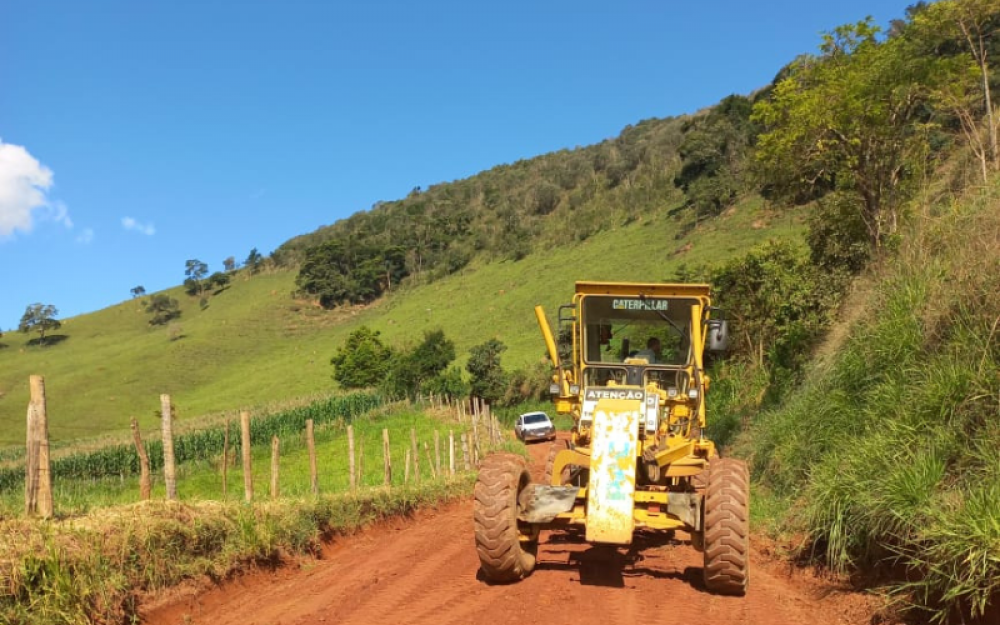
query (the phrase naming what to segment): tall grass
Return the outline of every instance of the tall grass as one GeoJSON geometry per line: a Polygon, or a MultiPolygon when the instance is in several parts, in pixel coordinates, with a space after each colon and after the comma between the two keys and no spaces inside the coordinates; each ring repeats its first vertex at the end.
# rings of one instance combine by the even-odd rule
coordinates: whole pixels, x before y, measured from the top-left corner
{"type": "Polygon", "coordinates": [[[804,385],[777,409],[764,412],[738,446],[749,459],[756,479],[779,496],[791,499],[789,523],[808,533],[810,552],[836,569],[881,571],[901,602],[926,610],[937,621],[964,616],[981,617],[997,599],[1000,588],[1000,399],[1000,211],[995,210],[1000,190],[999,184],[976,198],[932,207],[913,227],[895,259],[888,262],[877,283],[866,315],[851,330],[840,351],[810,372],[804,385]]]}

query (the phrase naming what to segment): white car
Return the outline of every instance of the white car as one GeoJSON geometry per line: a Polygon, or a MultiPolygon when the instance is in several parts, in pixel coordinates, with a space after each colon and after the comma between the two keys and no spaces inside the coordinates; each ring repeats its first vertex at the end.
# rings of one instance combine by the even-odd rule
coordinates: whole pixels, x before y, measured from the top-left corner
{"type": "Polygon", "coordinates": [[[531,412],[520,415],[517,419],[515,426],[515,433],[518,439],[522,441],[527,442],[538,440],[554,440],[556,436],[556,432],[555,427],[551,420],[545,412],[531,412]]]}

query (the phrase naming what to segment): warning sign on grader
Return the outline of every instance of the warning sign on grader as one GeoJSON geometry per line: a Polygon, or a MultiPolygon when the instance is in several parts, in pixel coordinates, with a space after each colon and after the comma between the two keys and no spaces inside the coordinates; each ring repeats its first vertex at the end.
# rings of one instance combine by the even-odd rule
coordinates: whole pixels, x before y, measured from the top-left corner
{"type": "Polygon", "coordinates": [[[635,400],[644,401],[645,397],[645,391],[637,389],[625,389],[601,387],[591,387],[586,390],[584,399],[587,401],[596,401],[604,399],[619,400],[635,400]]]}

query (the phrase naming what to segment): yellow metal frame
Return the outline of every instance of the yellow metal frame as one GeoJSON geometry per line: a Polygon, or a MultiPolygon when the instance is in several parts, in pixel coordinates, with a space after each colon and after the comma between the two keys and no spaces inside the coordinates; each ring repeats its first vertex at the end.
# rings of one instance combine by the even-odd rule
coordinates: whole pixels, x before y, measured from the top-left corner
{"type": "MultiPolygon", "coordinates": [[[[640,283],[577,281],[572,304],[575,311],[571,334],[572,346],[570,362],[561,361],[555,339],[541,306],[535,308],[536,317],[556,373],[552,378],[560,391],[555,401],[557,413],[573,415],[575,423],[573,441],[576,448],[559,452],[555,458],[549,479],[552,485],[560,485],[562,471],[568,464],[591,468],[590,433],[580,430],[583,373],[588,366],[583,360],[583,303],[588,296],[652,297],[693,299],[697,302],[691,306],[690,335],[693,357],[690,363],[676,369],[686,375],[690,385],[674,397],[668,397],[666,390],[651,386],[645,391],[660,393],[660,405],[669,407],[670,420],[663,418],[659,430],[640,442],[638,462],[655,462],[667,480],[688,478],[704,471],[710,458],[716,455],[715,444],[703,437],[706,418],[704,397],[711,381],[704,371],[703,355],[708,326],[711,288],[708,284],[640,283]],[[697,390],[697,400],[690,399],[686,394],[693,389],[697,390]],[[689,425],[678,432],[676,425],[685,422],[689,425]],[[644,453],[649,445],[650,453],[644,453]]],[[[666,510],[671,494],[655,487],[637,486],[633,496],[633,519],[635,527],[663,530],[683,529],[693,531],[692,527],[666,510]]],[[[587,525],[588,487],[579,488],[576,505],[571,511],[560,514],[545,526],[587,525]]]]}

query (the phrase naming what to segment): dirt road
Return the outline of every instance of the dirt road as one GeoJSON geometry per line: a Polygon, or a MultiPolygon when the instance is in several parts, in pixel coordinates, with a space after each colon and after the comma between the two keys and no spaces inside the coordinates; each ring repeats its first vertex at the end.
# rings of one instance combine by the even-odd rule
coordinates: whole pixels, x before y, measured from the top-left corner
{"type": "MultiPolygon", "coordinates": [[[[750,588],[745,598],[713,596],[701,586],[701,556],[684,541],[641,535],[633,551],[591,546],[564,532],[543,532],[536,571],[527,579],[514,585],[490,586],[477,578],[478,562],[474,545],[471,500],[367,530],[329,546],[321,559],[279,571],[250,575],[195,596],[178,599],[147,614],[144,622],[150,625],[303,625],[312,623],[437,625],[474,623],[569,624],[577,625],[654,622],[783,625],[868,624],[872,607],[864,597],[769,559],[757,551],[752,566],[750,588]]],[[[543,464],[548,445],[532,445],[534,465],[543,464]]]]}

